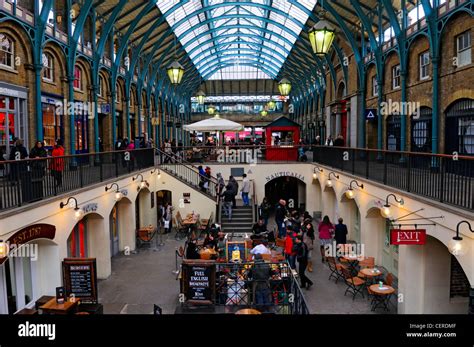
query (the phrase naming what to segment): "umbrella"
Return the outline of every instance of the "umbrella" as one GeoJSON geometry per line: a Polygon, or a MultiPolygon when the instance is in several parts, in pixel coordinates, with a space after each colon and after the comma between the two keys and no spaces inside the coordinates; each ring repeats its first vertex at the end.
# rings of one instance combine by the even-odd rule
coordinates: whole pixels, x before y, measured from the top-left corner
{"type": "Polygon", "coordinates": [[[188,131],[198,131],[202,132],[217,131],[239,131],[244,129],[244,126],[240,124],[226,119],[222,119],[218,114],[212,118],[206,119],[189,125],[185,125],[183,128],[188,131]]]}

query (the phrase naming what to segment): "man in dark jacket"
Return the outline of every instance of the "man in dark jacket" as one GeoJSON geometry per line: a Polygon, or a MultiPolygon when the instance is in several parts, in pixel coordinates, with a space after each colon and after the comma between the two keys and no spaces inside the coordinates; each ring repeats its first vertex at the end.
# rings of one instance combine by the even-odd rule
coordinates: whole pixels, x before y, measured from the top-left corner
{"type": "Polygon", "coordinates": [[[301,282],[301,287],[308,289],[314,284],[305,274],[306,269],[308,264],[308,250],[307,246],[303,241],[303,237],[299,235],[295,238],[296,246],[296,258],[298,262],[298,274],[300,278],[301,282]]]}
{"type": "Polygon", "coordinates": [[[272,275],[272,271],[269,265],[263,261],[261,254],[255,254],[255,259],[253,267],[250,269],[249,276],[252,280],[252,286],[255,297],[254,301],[256,305],[268,305],[271,303],[270,296],[271,293],[270,289],[269,280],[272,275]]]}
{"type": "Polygon", "coordinates": [[[346,244],[347,242],[347,236],[348,232],[347,227],[344,223],[343,225],[343,219],[341,218],[338,219],[339,224],[336,225],[335,230],[335,237],[336,245],[342,244],[346,244]]]}
{"type": "Polygon", "coordinates": [[[227,216],[229,221],[231,221],[232,216],[233,200],[235,196],[231,184],[229,183],[226,188],[225,192],[220,196],[223,196],[224,204],[223,206],[225,215],[227,216]]]}
{"type": "Polygon", "coordinates": [[[236,208],[236,201],[235,197],[237,196],[239,188],[238,183],[234,177],[230,175],[228,184],[230,184],[232,188],[233,195],[232,206],[234,208],[236,208]]]}
{"type": "MultiPolygon", "coordinates": [[[[23,146],[23,140],[17,138],[15,142],[15,146],[11,149],[9,157],[9,161],[17,161],[25,159],[28,157],[27,149],[23,146]]],[[[11,164],[10,180],[14,181],[18,180],[20,176],[20,173],[27,171],[27,163],[23,161],[17,163],[11,164]]]]}
{"type": "Polygon", "coordinates": [[[285,237],[286,233],[286,231],[284,223],[287,213],[286,205],[286,201],[282,199],[281,199],[278,204],[275,211],[275,221],[277,225],[278,229],[278,237],[281,239],[285,237]]]}

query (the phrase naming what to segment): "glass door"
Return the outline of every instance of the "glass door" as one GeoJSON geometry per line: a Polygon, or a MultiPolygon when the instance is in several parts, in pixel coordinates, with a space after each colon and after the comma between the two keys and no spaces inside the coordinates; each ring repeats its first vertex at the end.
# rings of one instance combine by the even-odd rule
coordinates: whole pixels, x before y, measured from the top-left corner
{"type": "Polygon", "coordinates": [[[119,240],[118,209],[118,205],[116,204],[112,210],[110,216],[109,225],[110,223],[110,243],[111,255],[112,257],[118,255],[119,251],[119,240]]]}

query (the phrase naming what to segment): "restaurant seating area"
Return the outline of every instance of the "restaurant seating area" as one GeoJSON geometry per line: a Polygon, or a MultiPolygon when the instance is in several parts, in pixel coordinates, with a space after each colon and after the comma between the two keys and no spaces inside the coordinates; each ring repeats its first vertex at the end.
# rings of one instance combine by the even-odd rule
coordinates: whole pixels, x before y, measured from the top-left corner
{"type": "Polygon", "coordinates": [[[348,245],[350,247],[345,247],[346,245],[340,245],[336,256],[325,256],[324,259],[330,271],[329,281],[333,280],[336,285],[343,283],[346,287],[344,295],[351,294],[353,301],[357,298],[368,300],[371,311],[375,311],[380,308],[387,313],[396,310],[396,306],[391,302],[392,298],[396,297],[395,277],[392,273],[388,272],[381,266],[376,266],[375,257],[366,257],[355,254],[349,251],[353,245],[348,245]]]}

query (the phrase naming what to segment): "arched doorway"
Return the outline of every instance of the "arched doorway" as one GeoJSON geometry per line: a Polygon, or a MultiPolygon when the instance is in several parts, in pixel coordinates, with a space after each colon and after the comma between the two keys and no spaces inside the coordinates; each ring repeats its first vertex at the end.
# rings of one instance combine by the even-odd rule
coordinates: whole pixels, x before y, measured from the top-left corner
{"type": "Polygon", "coordinates": [[[166,203],[168,203],[172,204],[172,192],[168,190],[161,190],[156,192],[157,213],[158,222],[159,221],[160,221],[163,213],[162,208],[166,203]]]}
{"type": "MultiPolygon", "coordinates": [[[[361,243],[360,224],[360,212],[358,207],[354,199],[348,199],[344,193],[341,199],[340,210],[340,217],[342,217],[348,229],[348,235],[347,239],[355,242],[359,244],[361,243]]],[[[337,224],[337,220],[333,222],[337,224]]]]}
{"type": "Polygon", "coordinates": [[[153,208],[150,208],[151,194],[148,189],[144,188],[139,193],[135,201],[135,216],[136,226],[135,224],[136,230],[146,226],[152,225],[156,225],[156,217],[152,213],[153,208]]]}
{"type": "Polygon", "coordinates": [[[432,109],[429,107],[421,107],[418,111],[419,113],[415,119],[412,115],[411,122],[411,152],[423,152],[427,153],[431,152],[432,146],[432,109]]]}
{"type": "Polygon", "coordinates": [[[400,151],[401,145],[401,116],[396,114],[388,116],[386,120],[386,149],[389,151],[400,151]]]}
{"type": "Polygon", "coordinates": [[[322,217],[326,216],[327,215],[332,223],[335,224],[339,215],[338,206],[336,195],[334,189],[331,187],[325,187],[324,191],[323,202],[323,213],[322,217]]]}
{"type": "Polygon", "coordinates": [[[319,180],[315,179],[314,178],[313,183],[314,189],[311,195],[313,195],[308,197],[309,199],[313,198],[314,202],[315,211],[317,215],[318,219],[322,217],[323,206],[322,191],[321,186],[319,180]]]}
{"type": "Polygon", "coordinates": [[[287,176],[283,176],[274,179],[265,184],[265,195],[272,206],[276,206],[281,198],[287,202],[287,208],[290,210],[304,210],[306,207],[306,184],[302,181],[295,177],[287,176]]]}
{"type": "Polygon", "coordinates": [[[127,247],[130,249],[134,249],[134,228],[133,215],[131,203],[128,198],[123,198],[114,205],[109,215],[110,244],[111,257],[117,256],[121,250],[123,250],[127,247]]]}
{"type": "Polygon", "coordinates": [[[474,155],[474,99],[461,99],[456,101],[450,106],[448,108],[446,112],[445,139],[445,153],[452,155],[455,151],[460,155],[474,155]]]}

